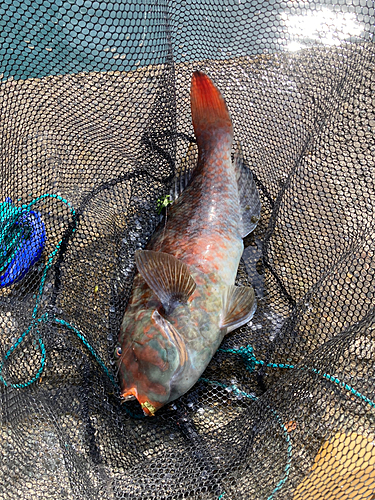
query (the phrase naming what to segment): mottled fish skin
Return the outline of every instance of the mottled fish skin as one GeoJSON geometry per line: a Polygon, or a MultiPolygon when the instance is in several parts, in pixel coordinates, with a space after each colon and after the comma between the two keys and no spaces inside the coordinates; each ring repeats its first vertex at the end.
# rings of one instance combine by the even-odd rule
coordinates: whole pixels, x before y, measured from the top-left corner
{"type": "Polygon", "coordinates": [[[191,100],[193,122],[198,144],[198,163],[189,185],[169,209],[166,223],[162,222],[149,241],[147,249],[172,255],[187,265],[191,276],[197,284],[195,290],[186,303],[178,303],[171,312],[167,315],[158,296],[148,285],[140,273],[136,274],[131,295],[123,320],[119,337],[121,353],[117,361],[122,394],[125,398],[134,395],[141,404],[146,415],[152,415],[164,405],[182,395],[194,385],[218,348],[227,330],[220,327],[223,313],[223,295],[228,286],[233,285],[243,250],[241,231],[240,203],[235,170],[231,160],[233,132],[230,116],[222,96],[207,76],[200,72],[195,72],[192,77],[191,100]]]}

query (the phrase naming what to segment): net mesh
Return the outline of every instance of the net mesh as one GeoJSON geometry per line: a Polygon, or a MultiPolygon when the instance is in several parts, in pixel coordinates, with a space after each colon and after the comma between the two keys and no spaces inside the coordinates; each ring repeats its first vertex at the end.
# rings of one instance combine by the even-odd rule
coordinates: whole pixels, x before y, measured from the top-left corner
{"type": "Polygon", "coordinates": [[[375,499],[375,318],[374,313],[375,97],[374,7],[372,0],[265,2],[235,0],[175,1],[13,1],[0,2],[1,197],[0,202],[0,451],[0,498],[51,499],[287,499],[375,499]],[[120,325],[133,282],[135,250],[144,247],[160,220],[156,202],[168,193],[175,177],[195,167],[197,152],[190,114],[189,94],[191,73],[198,68],[208,74],[223,93],[232,117],[236,140],[242,143],[245,161],[254,174],[262,201],[261,219],[255,232],[247,237],[236,283],[254,285],[259,305],[251,322],[227,336],[202,377],[188,393],[157,412],[154,418],[144,418],[138,402],[120,403],[114,356],[120,325]],[[33,244],[21,254],[33,234],[33,244]]]}

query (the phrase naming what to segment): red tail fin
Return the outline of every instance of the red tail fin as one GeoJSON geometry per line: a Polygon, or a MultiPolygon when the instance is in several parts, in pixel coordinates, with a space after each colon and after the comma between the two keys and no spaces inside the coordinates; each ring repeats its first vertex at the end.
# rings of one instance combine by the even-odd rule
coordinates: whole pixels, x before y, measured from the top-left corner
{"type": "Polygon", "coordinates": [[[191,108],[193,124],[196,137],[198,142],[198,146],[204,146],[203,142],[209,139],[208,134],[216,129],[220,129],[229,134],[232,139],[233,131],[231,119],[224,98],[208,76],[199,71],[195,71],[192,76],[191,89],[191,108]]]}

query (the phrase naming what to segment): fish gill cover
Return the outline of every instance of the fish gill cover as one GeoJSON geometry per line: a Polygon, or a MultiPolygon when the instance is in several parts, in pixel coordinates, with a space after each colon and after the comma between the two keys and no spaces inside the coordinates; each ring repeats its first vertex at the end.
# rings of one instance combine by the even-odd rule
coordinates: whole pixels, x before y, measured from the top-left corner
{"type": "Polygon", "coordinates": [[[288,2],[272,0],[268,2],[235,0],[195,1],[8,1],[0,3],[1,207],[12,200],[12,213],[24,214],[1,222],[2,275],[14,261],[20,264],[14,280],[0,288],[0,451],[0,499],[259,499],[374,499],[375,471],[375,423],[374,204],[375,101],[374,6],[372,1],[288,2]],[[161,218],[158,212],[172,189],[183,187],[198,157],[191,119],[189,94],[191,74],[197,69],[207,74],[223,94],[233,121],[235,144],[241,143],[245,164],[253,173],[263,204],[258,228],[244,240],[245,248],[235,284],[254,286],[259,307],[251,321],[227,336],[198,382],[186,394],[159,410],[154,417],[144,417],[138,402],[120,400],[116,356],[119,332],[135,272],[135,251],[144,248],[161,218]]]}

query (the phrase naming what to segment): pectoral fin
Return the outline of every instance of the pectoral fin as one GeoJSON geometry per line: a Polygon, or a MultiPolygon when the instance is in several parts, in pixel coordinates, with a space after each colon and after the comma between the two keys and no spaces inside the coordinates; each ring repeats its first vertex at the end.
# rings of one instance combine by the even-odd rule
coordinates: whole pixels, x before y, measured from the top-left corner
{"type": "Polygon", "coordinates": [[[138,270],[148,285],[160,299],[167,314],[171,312],[178,303],[186,303],[191,294],[194,292],[196,285],[189,272],[187,265],[173,256],[162,252],[156,252],[148,250],[141,250],[136,252],[135,257],[136,263],[138,270]]]}
{"type": "Polygon", "coordinates": [[[245,324],[253,317],[256,309],[256,302],[254,290],[252,287],[245,287],[230,286],[226,290],[223,296],[223,312],[220,327],[226,329],[226,334],[245,324]]]}

